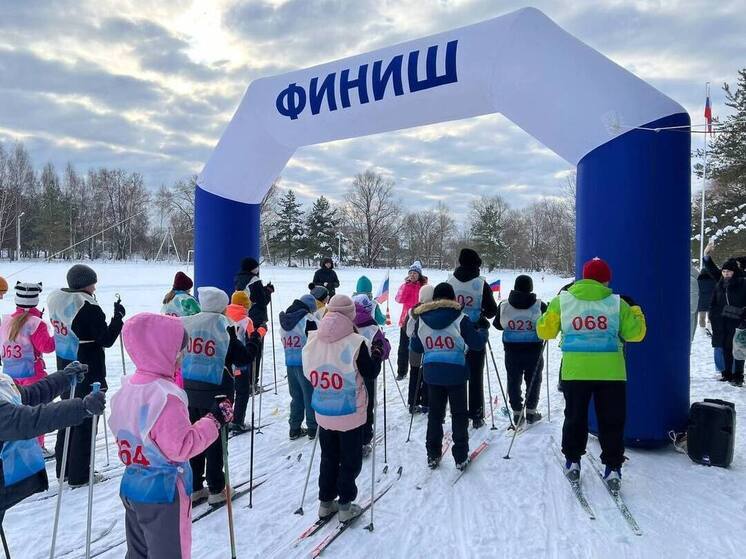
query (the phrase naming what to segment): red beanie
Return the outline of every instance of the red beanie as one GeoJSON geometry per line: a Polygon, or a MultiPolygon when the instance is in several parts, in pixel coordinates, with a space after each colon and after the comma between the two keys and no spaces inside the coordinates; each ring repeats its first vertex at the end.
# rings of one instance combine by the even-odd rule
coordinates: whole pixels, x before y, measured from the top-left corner
{"type": "Polygon", "coordinates": [[[173,284],[173,289],[177,291],[189,291],[193,287],[193,283],[192,279],[182,272],[180,271],[176,273],[173,284]]]}
{"type": "Polygon", "coordinates": [[[605,261],[597,257],[585,263],[583,267],[583,279],[589,279],[597,281],[601,283],[606,283],[611,281],[612,274],[611,269],[605,261]]]}

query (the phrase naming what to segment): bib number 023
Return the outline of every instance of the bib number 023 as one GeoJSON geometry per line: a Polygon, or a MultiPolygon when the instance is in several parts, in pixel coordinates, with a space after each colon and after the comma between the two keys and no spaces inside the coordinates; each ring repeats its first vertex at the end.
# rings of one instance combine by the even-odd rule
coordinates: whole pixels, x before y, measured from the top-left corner
{"type": "Polygon", "coordinates": [[[534,330],[532,321],[528,320],[524,321],[525,320],[508,320],[508,327],[510,330],[523,331],[530,331],[534,330]]]}
{"type": "Polygon", "coordinates": [[[314,388],[318,387],[324,390],[332,389],[333,390],[341,390],[344,384],[344,378],[337,372],[330,373],[326,371],[320,372],[313,370],[310,374],[310,382],[314,388]]]}

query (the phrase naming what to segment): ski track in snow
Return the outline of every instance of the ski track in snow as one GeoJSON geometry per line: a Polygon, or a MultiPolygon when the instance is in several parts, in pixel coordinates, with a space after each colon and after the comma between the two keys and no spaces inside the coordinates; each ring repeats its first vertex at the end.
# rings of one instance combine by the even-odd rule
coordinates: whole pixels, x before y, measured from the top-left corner
{"type": "MultiPolygon", "coordinates": [[[[511,439],[504,433],[509,421],[498,412],[503,399],[492,371],[493,394],[499,397],[495,418],[496,431],[489,447],[455,486],[450,485],[456,472],[450,449],[436,471],[427,470],[424,445],[427,416],[415,416],[411,441],[405,444],[410,417],[399,399],[391,373],[386,370],[389,474],[382,476],[384,444],[376,446],[377,489],[394,476],[397,466],[404,465],[403,476],[375,506],[375,532],[362,529],[370,522],[367,514],[328,548],[322,557],[369,558],[447,557],[451,559],[482,557],[635,558],[740,557],[746,543],[743,526],[746,509],[746,467],[741,450],[746,446],[746,432],[737,430],[736,455],[730,470],[699,466],[669,447],[652,451],[628,449],[622,494],[645,534],[641,537],[633,535],[588,463],[583,470],[583,489],[598,518],[590,521],[576,501],[549,446],[552,438],[560,442],[563,400],[556,387],[560,354],[555,341],[550,344],[551,370],[543,376],[550,385],[552,423],[546,422],[546,385],[542,385],[540,408],[545,415],[544,423],[519,436],[508,461],[503,458],[511,439]]],[[[276,338],[278,393],[263,393],[262,423],[273,422],[255,437],[255,477],[269,472],[269,479],[255,491],[251,510],[247,494],[234,502],[238,557],[304,557],[334,526],[335,520],[299,547],[291,547],[296,536],[316,519],[319,451],[317,447],[303,517],[292,513],[298,506],[313,443],[305,439],[289,442],[287,420],[289,401],[281,342],[276,338]]],[[[98,300],[109,317],[116,292],[121,294],[129,316],[141,311],[157,311],[179,265],[143,263],[93,263],[99,278],[98,300]]],[[[7,512],[4,525],[13,556],[32,559],[48,557],[57,486],[51,475],[49,494],[37,494],[7,512]]],[[[113,436],[109,436],[111,465],[106,469],[103,432],[100,428],[96,456],[98,468],[112,478],[95,486],[93,535],[100,534],[113,524],[113,530],[91,546],[94,551],[124,539],[124,512],[117,493],[122,469],[118,464],[113,436]]],[[[709,338],[698,328],[692,349],[691,401],[710,396],[736,402],[738,412],[746,399],[746,391],[716,382],[709,338]]],[[[87,488],[64,491],[56,556],[70,559],[84,556],[87,488]]],[[[193,525],[193,558],[222,559],[230,554],[225,508],[193,525]]],[[[314,270],[266,267],[261,276],[275,284],[274,317],[304,292],[314,270]]],[[[9,280],[44,281],[41,308],[50,290],[63,286],[68,263],[41,263],[9,280]]],[[[234,485],[249,478],[250,433],[229,440],[231,475],[234,485]]],[[[407,271],[397,270],[391,272],[391,314],[394,325],[386,330],[396,355],[400,306],[392,300],[407,271]]],[[[386,270],[338,269],[343,294],[351,292],[359,275],[368,274],[377,290],[386,270]]],[[[567,280],[552,275],[533,274],[537,294],[547,302],[567,280]]],[[[118,343],[107,351],[109,391],[114,392],[120,384],[121,356],[118,343]]],[[[359,501],[370,496],[371,458],[366,458],[358,481],[359,501]]],[[[491,328],[491,340],[502,379],[506,381],[500,333],[491,328]]],[[[518,272],[497,270],[486,277],[501,279],[506,297],[518,272]]],[[[265,345],[264,384],[273,382],[271,337],[265,345]]],[[[485,427],[471,434],[469,447],[474,448],[491,433],[489,415],[485,427]]],[[[4,263],[2,272],[6,277],[29,263],[4,263]]],[[[432,284],[446,279],[447,272],[426,270],[432,284]]],[[[124,544],[101,556],[110,559],[124,557],[124,544]]],[[[13,309],[12,296],[0,302],[3,315],[13,309]]],[[[600,454],[598,442],[591,436],[588,450],[600,454]]],[[[54,368],[54,356],[47,356],[48,371],[54,368]]],[[[47,448],[53,448],[55,435],[47,436],[47,448]]],[[[379,404],[383,396],[381,375],[378,388],[379,404]]],[[[126,356],[128,374],[134,371],[131,360],[126,356]]],[[[49,461],[46,470],[52,474],[55,463],[49,461]]],[[[407,380],[399,385],[407,392],[407,380]]],[[[654,369],[638,374],[656,374],[654,369]]]]}

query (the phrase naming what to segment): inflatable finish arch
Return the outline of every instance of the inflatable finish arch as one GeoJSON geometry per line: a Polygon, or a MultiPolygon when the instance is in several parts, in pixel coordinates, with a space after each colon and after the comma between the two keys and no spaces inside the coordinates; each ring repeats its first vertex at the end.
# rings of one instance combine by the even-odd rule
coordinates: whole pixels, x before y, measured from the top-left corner
{"type": "Polygon", "coordinates": [[[228,290],[240,256],[259,254],[259,204],[261,199],[298,147],[312,144],[499,112],[577,168],[577,264],[597,255],[607,259],[614,270],[614,290],[632,296],[646,311],[649,331],[645,342],[627,346],[629,372],[627,441],[650,446],[666,442],[668,429],[681,429],[686,422],[689,402],[689,305],[690,155],[689,116],[677,103],[558,27],[539,10],[527,8],[481,23],[318,66],[252,82],[237,111],[200,176],[196,196],[196,278],[198,285],[215,285],[228,290]],[[683,131],[658,130],[672,127],[683,127],[683,131]]]}

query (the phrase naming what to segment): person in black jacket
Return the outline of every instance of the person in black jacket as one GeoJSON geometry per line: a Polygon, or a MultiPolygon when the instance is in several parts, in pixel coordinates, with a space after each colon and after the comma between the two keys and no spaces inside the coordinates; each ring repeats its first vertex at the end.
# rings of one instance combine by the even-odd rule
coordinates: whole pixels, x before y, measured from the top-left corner
{"type": "Polygon", "coordinates": [[[536,297],[533,291],[533,282],[531,276],[519,275],[515,281],[514,288],[510,293],[508,299],[499,305],[493,325],[499,330],[503,331],[503,342],[508,382],[508,395],[516,426],[521,418],[523,403],[521,385],[525,381],[527,391],[531,386],[531,392],[526,394],[526,413],[525,418],[528,423],[533,423],[541,419],[541,414],[537,410],[544,363],[542,353],[544,345],[536,333],[536,323],[542,314],[546,311],[547,305],[536,297]]]}
{"type": "MultiPolygon", "coordinates": [[[[266,330],[268,319],[268,309],[274,289],[270,281],[265,287],[259,277],[259,263],[252,257],[243,258],[240,264],[240,270],[234,278],[235,291],[246,290],[252,304],[249,310],[248,315],[256,328],[264,327],[266,330]]],[[[263,347],[263,339],[260,339],[258,350],[254,359],[254,386],[257,391],[262,389],[260,382],[260,369],[262,365],[263,347]]]]}
{"type": "Polygon", "coordinates": [[[75,398],[52,402],[69,388],[73,377],[83,380],[88,367],[77,362],[72,362],[63,371],[52,374],[34,384],[23,387],[17,387],[10,376],[0,373],[0,447],[2,451],[0,458],[0,525],[7,510],[29,496],[48,489],[48,480],[43,455],[34,438],[50,431],[80,425],[86,418],[103,413],[105,405],[105,394],[101,392],[88,394],[84,399],[75,398]]]}
{"type": "Polygon", "coordinates": [[[743,328],[746,324],[746,278],[739,276],[739,266],[735,259],[730,259],[723,264],[721,271],[721,278],[716,285],[713,294],[709,315],[712,326],[712,346],[716,348],[722,348],[724,360],[724,369],[720,380],[732,382],[735,386],[743,386],[744,361],[734,359],[733,350],[733,338],[735,334],[736,328],[743,328]]]}
{"type": "Polygon", "coordinates": [[[330,298],[334,296],[337,288],[339,287],[340,283],[336,274],[333,268],[334,266],[332,258],[328,257],[325,257],[321,260],[320,269],[314,273],[312,284],[316,286],[322,286],[326,288],[330,298]]]}
{"type": "MultiPolygon", "coordinates": [[[[94,296],[97,280],[96,272],[86,265],[76,264],[69,269],[66,276],[68,288],[55,291],[48,296],[47,305],[54,330],[57,367],[60,371],[75,360],[88,365],[88,372],[83,382],[77,385],[74,397],[81,398],[90,393],[92,382],[100,382],[102,391],[107,389],[105,351],[115,343],[121,331],[125,309],[120,302],[114,302],[114,312],[111,321],[107,324],[105,315],[94,296]]],[[[89,417],[79,426],[71,428],[67,466],[68,481],[71,488],[87,485],[89,480],[90,446],[92,421],[89,417]]],[[[55,447],[56,471],[59,478],[62,459],[64,437],[58,435],[55,447]]],[[[63,399],[69,398],[71,394],[67,391],[62,394],[63,399]]],[[[93,476],[97,481],[101,476],[93,476]]]]}

